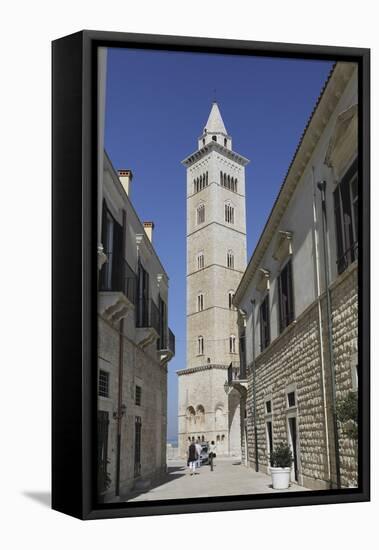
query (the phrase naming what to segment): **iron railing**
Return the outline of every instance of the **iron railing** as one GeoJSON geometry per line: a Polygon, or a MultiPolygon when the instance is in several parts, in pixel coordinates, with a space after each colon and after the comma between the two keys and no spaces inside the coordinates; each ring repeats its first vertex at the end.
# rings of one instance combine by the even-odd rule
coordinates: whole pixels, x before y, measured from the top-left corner
{"type": "Polygon", "coordinates": [[[358,242],[355,242],[350,248],[346,249],[341,257],[337,259],[336,264],[337,262],[337,266],[338,274],[340,274],[346,270],[349,265],[358,258],[358,242]]]}
{"type": "Polygon", "coordinates": [[[141,298],[137,300],[137,311],[136,324],[137,328],[154,328],[159,335],[160,332],[160,318],[159,309],[157,305],[150,299],[141,298]]]}
{"type": "Polygon", "coordinates": [[[102,291],[123,292],[128,299],[134,304],[136,303],[137,276],[126,261],[127,260],[117,260],[112,253],[107,253],[107,261],[103,266],[100,275],[99,290],[102,291]]]}

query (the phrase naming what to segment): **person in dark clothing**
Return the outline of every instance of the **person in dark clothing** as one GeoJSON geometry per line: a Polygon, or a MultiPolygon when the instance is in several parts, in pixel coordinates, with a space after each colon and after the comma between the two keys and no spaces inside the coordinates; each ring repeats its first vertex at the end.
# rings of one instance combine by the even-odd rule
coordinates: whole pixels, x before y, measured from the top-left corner
{"type": "Polygon", "coordinates": [[[213,440],[209,446],[209,460],[211,471],[213,471],[214,463],[214,459],[216,456],[216,446],[213,440]]]}
{"type": "Polygon", "coordinates": [[[196,466],[197,458],[198,460],[198,455],[195,442],[193,441],[190,445],[188,451],[188,463],[190,470],[190,475],[194,475],[196,466]]]}

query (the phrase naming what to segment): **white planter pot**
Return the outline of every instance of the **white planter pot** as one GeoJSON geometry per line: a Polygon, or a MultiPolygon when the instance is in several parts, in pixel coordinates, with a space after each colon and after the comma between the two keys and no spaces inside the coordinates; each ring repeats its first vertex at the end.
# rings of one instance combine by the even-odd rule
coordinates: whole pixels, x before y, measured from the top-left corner
{"type": "Polygon", "coordinates": [[[272,485],[274,489],[288,489],[290,482],[291,468],[270,467],[270,469],[272,480],[272,485]]]}

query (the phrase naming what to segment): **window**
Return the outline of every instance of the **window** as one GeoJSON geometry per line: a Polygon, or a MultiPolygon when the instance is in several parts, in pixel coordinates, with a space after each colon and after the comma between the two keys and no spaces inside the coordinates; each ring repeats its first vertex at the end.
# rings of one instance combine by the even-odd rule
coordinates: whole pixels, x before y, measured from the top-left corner
{"type": "Polygon", "coordinates": [[[234,224],[234,208],[231,204],[227,203],[225,205],[225,221],[228,223],[234,224]]]}
{"type": "Polygon", "coordinates": [[[107,260],[102,267],[100,277],[100,289],[107,291],[124,291],[124,270],[123,239],[123,226],[118,223],[113,217],[108,208],[104,199],[102,213],[102,242],[106,256],[107,254],[107,260]]]}
{"type": "Polygon", "coordinates": [[[204,296],[202,293],[197,296],[197,310],[198,312],[203,311],[204,307],[204,296]]]}
{"type": "Polygon", "coordinates": [[[270,341],[270,326],[269,303],[269,296],[267,293],[264,299],[260,306],[259,312],[260,324],[260,340],[261,352],[269,345],[270,341]]]}
{"type": "Polygon", "coordinates": [[[271,400],[268,400],[265,402],[266,414],[271,414],[272,412],[272,404],[271,400]]]}
{"type": "Polygon", "coordinates": [[[281,272],[278,278],[278,288],[279,310],[279,329],[281,333],[293,320],[294,318],[293,290],[292,273],[292,262],[288,260],[288,262],[281,272]]]}
{"type": "Polygon", "coordinates": [[[227,140],[228,139],[224,138],[224,147],[228,146],[227,145],[227,140]]]}
{"type": "Polygon", "coordinates": [[[109,397],[109,373],[103,370],[100,370],[99,372],[98,391],[98,395],[104,397],[109,397]]]}
{"type": "Polygon", "coordinates": [[[217,142],[217,136],[213,135],[212,138],[213,141],[217,142]]]}
{"type": "Polygon", "coordinates": [[[216,437],[216,441],[219,442],[220,442],[220,435],[217,435],[216,437]]]}
{"type": "Polygon", "coordinates": [[[136,320],[136,327],[144,327],[148,326],[149,322],[149,274],[143,267],[141,262],[139,262],[138,267],[137,297],[136,320]]]}
{"type": "Polygon", "coordinates": [[[294,391],[292,391],[288,393],[287,394],[288,407],[295,407],[296,405],[296,396],[294,391]]]}
{"type": "Polygon", "coordinates": [[[228,296],[228,303],[229,309],[233,309],[234,306],[233,305],[234,291],[229,291],[228,296]]]}
{"type": "Polygon", "coordinates": [[[137,406],[141,406],[142,389],[141,386],[137,385],[135,387],[135,403],[137,406]]]}
{"type": "Polygon", "coordinates": [[[197,269],[203,269],[204,267],[204,254],[203,252],[199,252],[197,256],[197,269]]]}
{"type": "Polygon", "coordinates": [[[165,302],[159,294],[158,300],[159,322],[159,337],[157,340],[157,349],[159,350],[167,348],[167,330],[168,326],[167,315],[167,306],[165,302]]]}
{"type": "Polygon", "coordinates": [[[204,341],[203,336],[198,336],[198,352],[197,350],[198,355],[203,355],[204,353],[204,341]]]}
{"type": "Polygon", "coordinates": [[[231,335],[229,339],[229,352],[233,354],[236,353],[236,337],[233,335],[231,335]]]}
{"type": "Polygon", "coordinates": [[[199,224],[204,223],[205,219],[205,206],[206,205],[202,204],[198,206],[197,211],[197,224],[199,224]]]}
{"type": "Polygon", "coordinates": [[[334,193],[334,205],[336,234],[337,256],[337,268],[339,275],[357,258],[358,252],[358,186],[357,163],[355,162],[340,183],[334,193]]]}
{"type": "Polygon", "coordinates": [[[228,250],[227,255],[227,267],[233,269],[234,269],[234,254],[232,250],[228,250]]]}

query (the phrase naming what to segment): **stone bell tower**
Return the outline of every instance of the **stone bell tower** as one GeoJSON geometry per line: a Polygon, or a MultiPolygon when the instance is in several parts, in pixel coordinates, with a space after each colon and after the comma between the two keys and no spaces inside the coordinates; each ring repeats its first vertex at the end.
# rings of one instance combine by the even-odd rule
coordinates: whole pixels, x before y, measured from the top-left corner
{"type": "Polygon", "coordinates": [[[179,389],[179,454],[184,457],[189,443],[193,438],[216,443],[218,455],[240,455],[240,424],[239,397],[235,390],[227,394],[224,388],[229,364],[238,361],[238,345],[237,312],[232,304],[232,299],[246,266],[245,166],[250,162],[232,149],[232,139],[225,127],[218,105],[214,101],[208,120],[198,141],[198,149],[182,162],[187,171],[187,364],[185,369],[178,371],[179,389]]]}

